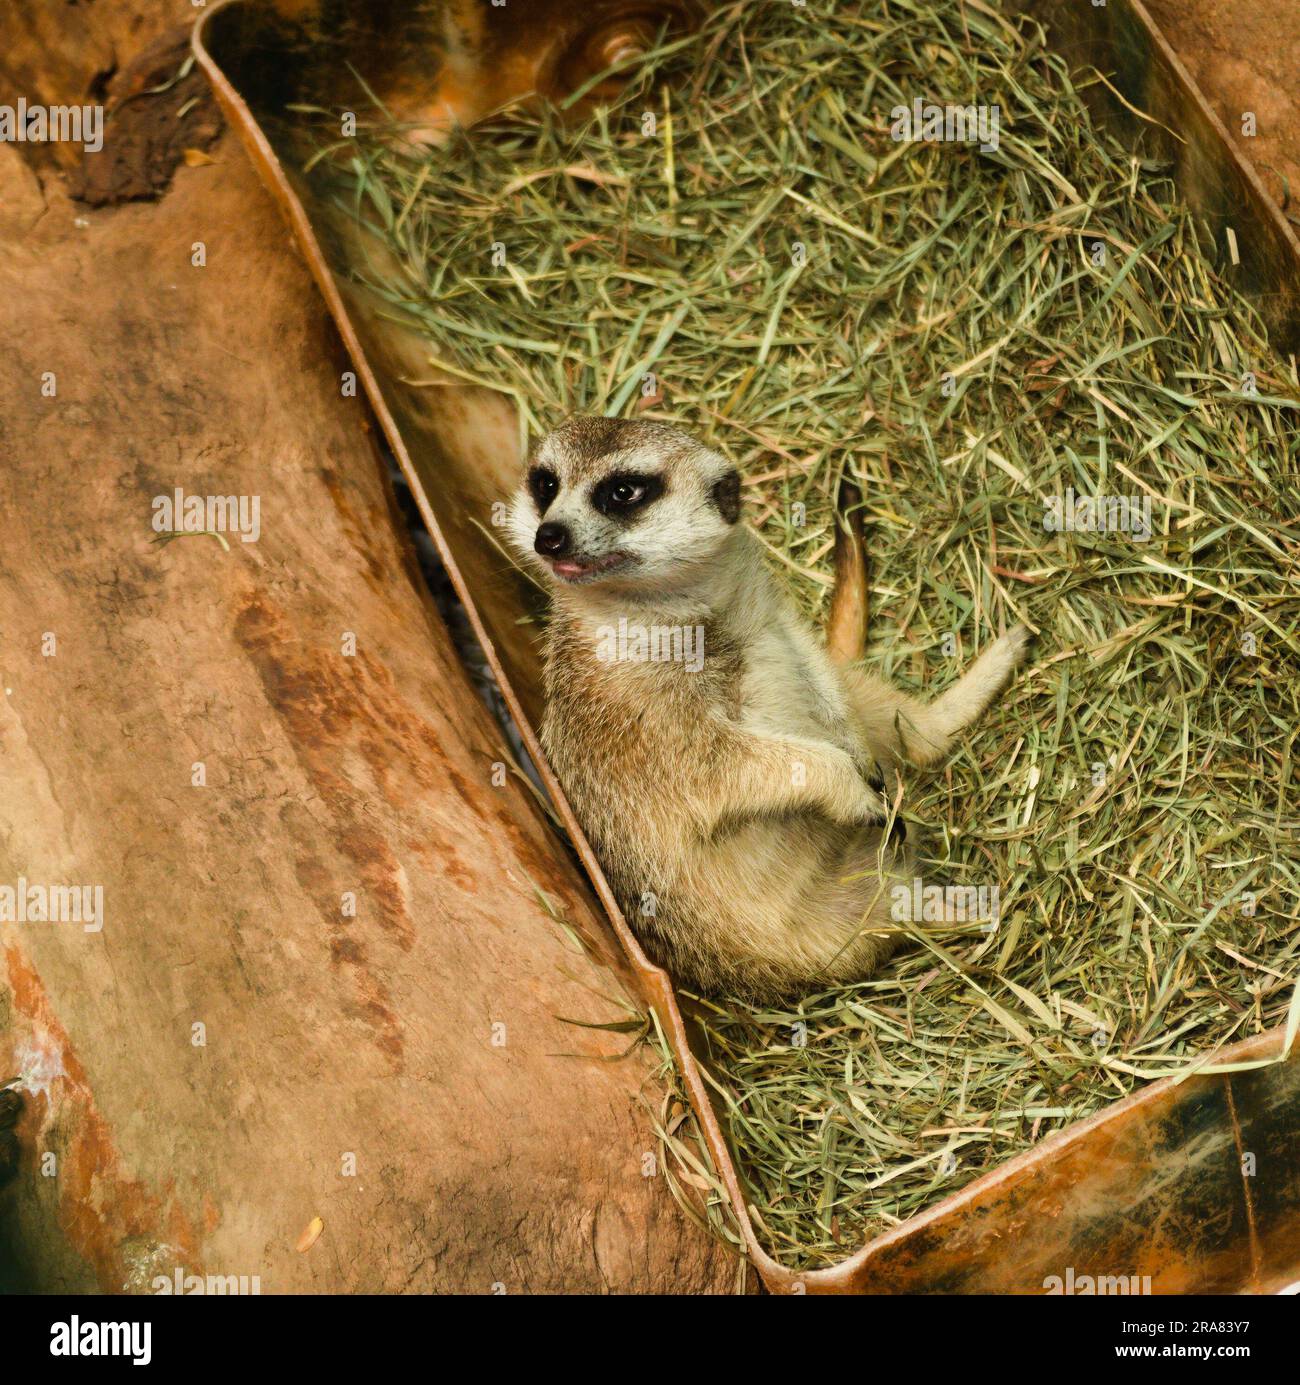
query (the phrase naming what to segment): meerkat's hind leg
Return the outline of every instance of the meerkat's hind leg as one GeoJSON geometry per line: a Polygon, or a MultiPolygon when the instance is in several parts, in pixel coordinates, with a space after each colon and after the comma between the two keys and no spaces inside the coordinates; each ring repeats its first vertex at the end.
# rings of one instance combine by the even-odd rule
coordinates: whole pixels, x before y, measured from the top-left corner
{"type": "Polygon", "coordinates": [[[847,477],[842,477],[838,491],[834,553],[834,585],[826,626],[825,640],[828,654],[837,666],[846,667],[860,660],[865,654],[868,613],[868,583],[863,502],[860,488],[847,477]]]}
{"type": "Polygon", "coordinates": [[[1031,635],[1026,625],[1017,624],[987,647],[954,684],[924,709],[928,717],[927,740],[934,748],[933,755],[923,760],[913,757],[916,764],[929,764],[944,756],[960,733],[974,725],[984,713],[997,695],[1007,686],[1016,670],[1024,660],[1031,635]]]}
{"type": "Polygon", "coordinates": [[[1024,659],[1030,637],[1029,629],[1018,624],[987,647],[951,687],[927,705],[877,678],[857,670],[844,670],[845,683],[870,750],[884,764],[905,760],[923,769],[947,756],[960,734],[978,721],[1024,659]]]}

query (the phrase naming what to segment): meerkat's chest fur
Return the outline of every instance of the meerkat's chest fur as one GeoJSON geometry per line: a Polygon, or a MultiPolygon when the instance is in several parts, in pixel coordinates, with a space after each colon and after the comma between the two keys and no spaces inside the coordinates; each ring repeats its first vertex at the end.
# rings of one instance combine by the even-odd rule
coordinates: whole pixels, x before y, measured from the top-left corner
{"type": "MultiPolygon", "coordinates": [[[[543,744],[630,919],[661,957],[690,974],[708,974],[708,957],[721,950],[719,909],[735,908],[752,926],[763,909],[779,911],[788,904],[781,891],[800,891],[803,873],[819,870],[829,850],[842,851],[846,829],[808,807],[791,816],[755,800],[742,813],[720,820],[715,807],[748,769],[745,747],[753,739],[833,745],[849,757],[864,778],[880,779],[869,753],[855,732],[845,689],[822,649],[767,571],[755,543],[744,535],[747,545],[714,600],[701,606],[659,608],[644,602],[625,615],[583,599],[557,600],[549,628],[543,744]],[[688,645],[703,658],[653,657],[688,645]],[[699,640],[674,643],[669,633],[686,628],[699,640]],[[779,890],[763,883],[774,870],[781,876],[779,890]],[[782,861],[791,850],[801,857],[796,867],[782,861]]],[[[792,752],[787,774],[795,780],[803,766],[792,752]]]]}
{"type": "MultiPolygon", "coordinates": [[[[726,749],[713,733],[721,723],[741,726],[760,734],[796,734],[852,744],[847,701],[833,670],[756,557],[752,557],[713,603],[662,607],[644,601],[626,609],[571,600],[556,601],[549,628],[543,744],[570,792],[600,815],[599,827],[636,824],[644,837],[648,808],[675,820],[674,802],[683,806],[709,777],[726,774],[726,749]]],[[[689,822],[672,821],[673,829],[689,831],[689,822]]]]}

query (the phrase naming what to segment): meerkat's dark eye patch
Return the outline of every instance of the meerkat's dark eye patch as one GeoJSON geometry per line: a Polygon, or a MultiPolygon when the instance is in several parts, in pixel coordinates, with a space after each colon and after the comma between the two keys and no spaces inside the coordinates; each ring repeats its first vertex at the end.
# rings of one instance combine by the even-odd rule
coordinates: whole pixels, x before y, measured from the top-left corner
{"type": "Polygon", "coordinates": [[[592,504],[599,513],[611,518],[631,517],[663,495],[665,487],[661,476],[632,473],[615,473],[598,482],[592,492],[592,504]]]}
{"type": "Polygon", "coordinates": [[[559,491],[559,482],[555,473],[544,467],[534,467],[529,473],[527,480],[528,489],[537,506],[540,513],[544,513],[559,491]]]}
{"type": "Polygon", "coordinates": [[[726,524],[736,524],[740,513],[740,474],[736,469],[732,469],[719,478],[713,485],[710,492],[712,500],[726,524]]]}

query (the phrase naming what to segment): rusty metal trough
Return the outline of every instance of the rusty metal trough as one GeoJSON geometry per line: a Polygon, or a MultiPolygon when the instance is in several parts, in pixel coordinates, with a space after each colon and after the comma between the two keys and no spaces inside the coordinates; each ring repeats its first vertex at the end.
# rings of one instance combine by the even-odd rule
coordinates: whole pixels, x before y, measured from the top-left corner
{"type": "MultiPolygon", "coordinates": [[[[1159,1082],[1038,1145],[825,1270],[795,1273],[774,1262],[758,1241],[671,982],[641,951],[536,740],[540,692],[538,653],[517,614],[534,601],[487,535],[492,503],[510,492],[519,468],[517,424],[501,397],[473,387],[418,390],[400,382],[426,355],[415,336],[378,317],[330,271],[326,247],[345,230],[311,199],[282,109],[290,102],[338,105],[363,98],[347,63],[363,73],[397,119],[444,124],[450,115],[466,125],[508,98],[532,91],[565,94],[645,44],[666,20],[689,25],[690,6],[672,0],[513,0],[505,10],[486,0],[394,0],[366,5],[338,0],[228,0],[200,19],[194,48],[229,117],[285,211],[523,736],[642,989],[669,1037],[755,1265],[772,1291],[834,1293],[1039,1293],[1052,1274],[1149,1276],[1154,1292],[1268,1292],[1300,1279],[1300,1053],[1286,1062],[1251,1066],[1280,1052],[1280,1032],[1258,1036],[1221,1055],[1245,1070],[1159,1082]],[[1271,1173],[1253,1180],[1247,1153],[1271,1173]]],[[[1300,244],[1138,0],[1113,0],[1105,7],[1028,0],[1068,59],[1106,72],[1118,96],[1102,113],[1131,141],[1172,160],[1182,192],[1222,245],[1231,227],[1241,264],[1230,271],[1259,306],[1283,350],[1300,342],[1300,244]]]]}

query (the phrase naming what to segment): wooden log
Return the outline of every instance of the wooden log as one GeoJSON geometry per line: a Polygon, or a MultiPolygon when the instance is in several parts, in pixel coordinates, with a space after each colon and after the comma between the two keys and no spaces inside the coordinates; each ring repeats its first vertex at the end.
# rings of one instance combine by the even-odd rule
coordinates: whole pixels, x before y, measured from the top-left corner
{"type": "MultiPolygon", "coordinates": [[[[652,1074],[644,1051],[614,1062],[628,1038],[562,1022],[614,1020],[629,977],[583,882],[511,762],[498,727],[474,695],[399,529],[362,403],[340,387],[348,362],[282,223],[233,138],[222,139],[209,166],[182,168],[164,200],[91,213],[67,200],[49,165],[38,178],[13,145],[0,146],[0,333],[6,343],[0,501],[0,886],[89,886],[103,898],[96,921],[0,923],[0,1081],[21,1076],[17,1174],[0,1194],[0,1282],[9,1288],[149,1291],[174,1272],[257,1277],[261,1291],[723,1291],[735,1284],[736,1261],[687,1219],[645,1161],[656,1145],[641,1095],[652,1074]],[[183,494],[257,500],[257,541],[192,535],[156,544],[154,499],[183,494]],[[579,951],[537,894],[588,944],[579,951]]],[[[37,71],[32,53],[10,47],[12,70],[37,71]]]]}

